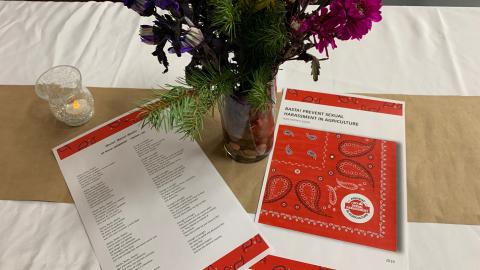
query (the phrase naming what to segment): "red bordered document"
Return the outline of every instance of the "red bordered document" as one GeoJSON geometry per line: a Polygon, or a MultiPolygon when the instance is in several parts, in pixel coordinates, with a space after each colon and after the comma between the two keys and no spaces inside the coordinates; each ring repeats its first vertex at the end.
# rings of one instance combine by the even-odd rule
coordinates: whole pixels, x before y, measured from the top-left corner
{"type": "Polygon", "coordinates": [[[332,269],[320,266],[309,264],[272,255],[269,255],[251,267],[251,270],[332,270],[332,269]]]}
{"type": "MultiPolygon", "coordinates": [[[[256,218],[257,222],[265,225],[266,235],[280,251],[277,255],[298,259],[282,252],[284,244],[274,243],[280,238],[280,242],[289,240],[298,250],[304,246],[306,252],[314,246],[318,246],[323,265],[341,269],[357,269],[359,263],[370,269],[407,269],[408,263],[405,242],[406,229],[405,164],[404,104],[400,102],[349,95],[340,95],[292,89],[286,89],[280,109],[273,152],[269,159],[256,218]],[[341,260],[342,253],[356,259],[341,260]],[[275,236],[270,238],[268,230],[275,236]]],[[[317,263],[315,259],[306,261],[317,263]]]]}
{"type": "Polygon", "coordinates": [[[54,154],[58,162],[102,269],[128,270],[133,269],[177,269],[181,270],[204,269],[246,269],[269,254],[269,247],[248,215],[195,141],[180,140],[179,134],[159,132],[146,128],[142,130],[137,111],[132,111],[53,149],[54,154]]]}

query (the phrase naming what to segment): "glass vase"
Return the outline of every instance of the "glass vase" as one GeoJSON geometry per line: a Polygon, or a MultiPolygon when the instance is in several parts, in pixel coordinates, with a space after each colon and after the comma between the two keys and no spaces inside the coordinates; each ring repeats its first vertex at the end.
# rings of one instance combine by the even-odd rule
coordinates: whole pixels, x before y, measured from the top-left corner
{"type": "Polygon", "coordinates": [[[273,146],[275,123],[275,118],[274,105],[276,94],[276,89],[275,80],[268,84],[269,93],[273,102],[263,111],[254,109],[248,101],[246,96],[230,95],[224,95],[219,102],[219,109],[221,118],[224,140],[224,147],[226,152],[233,160],[244,163],[250,163],[259,161],[268,156],[273,146]]]}

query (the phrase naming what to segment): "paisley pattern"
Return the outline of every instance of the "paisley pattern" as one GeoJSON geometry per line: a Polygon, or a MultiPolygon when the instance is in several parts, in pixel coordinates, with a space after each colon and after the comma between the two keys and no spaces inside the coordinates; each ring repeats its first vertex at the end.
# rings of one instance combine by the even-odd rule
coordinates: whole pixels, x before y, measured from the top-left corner
{"type": "Polygon", "coordinates": [[[286,196],[290,191],[292,188],[292,184],[291,180],[287,177],[281,175],[271,176],[267,183],[263,201],[266,203],[271,203],[279,200],[286,196]]]}
{"type": "Polygon", "coordinates": [[[357,97],[339,95],[322,93],[300,90],[295,90],[293,91],[287,91],[285,98],[287,100],[294,101],[298,101],[312,103],[320,103],[324,105],[357,110],[373,111],[386,114],[397,115],[403,115],[403,104],[399,103],[393,103],[357,97]]]}
{"type": "Polygon", "coordinates": [[[358,189],[358,185],[353,183],[342,181],[337,179],[337,181],[336,181],[338,186],[348,190],[356,190],[358,189]]]}
{"type": "Polygon", "coordinates": [[[344,156],[349,157],[357,157],[365,155],[373,150],[375,145],[375,141],[374,140],[369,143],[364,143],[351,140],[345,140],[340,143],[338,147],[339,150],[344,156]]]}
{"type": "Polygon", "coordinates": [[[307,153],[307,155],[311,157],[311,158],[315,160],[317,159],[317,155],[316,152],[315,152],[312,150],[308,150],[307,153]]]}
{"type": "Polygon", "coordinates": [[[307,96],[303,98],[304,103],[305,102],[317,104],[320,104],[321,100],[321,98],[311,96],[307,96]]]}
{"type": "MultiPolygon", "coordinates": [[[[275,143],[267,178],[281,174],[291,180],[291,190],[283,197],[285,190],[279,182],[274,190],[270,184],[268,188],[275,191],[267,194],[267,201],[280,197],[282,198],[272,203],[262,203],[258,221],[262,223],[313,234],[395,251],[396,235],[395,217],[396,209],[396,142],[341,133],[336,133],[290,126],[279,125],[277,134],[280,134],[275,143]],[[347,218],[346,210],[348,195],[358,194],[366,197],[371,203],[374,210],[370,221],[358,224],[347,218]],[[285,136],[284,131],[295,133],[295,137],[285,136]],[[344,204],[340,203],[347,198],[344,204]]],[[[345,102],[356,102],[352,99],[345,102]]],[[[267,188],[265,182],[264,193],[267,188]]]]}
{"type": "Polygon", "coordinates": [[[332,186],[328,185],[327,186],[329,193],[329,202],[332,206],[336,204],[337,200],[337,195],[335,190],[332,186]]]}
{"type": "Polygon", "coordinates": [[[291,131],[286,129],[286,130],[283,131],[283,133],[285,136],[294,137],[294,133],[291,131]]]}
{"type": "Polygon", "coordinates": [[[315,182],[308,180],[302,180],[296,184],[295,191],[298,198],[300,202],[304,206],[309,210],[315,213],[324,216],[328,216],[321,210],[320,201],[321,193],[320,188],[315,182]]]}
{"type": "Polygon", "coordinates": [[[374,183],[373,178],[371,174],[364,166],[357,162],[349,159],[345,159],[339,161],[336,166],[339,173],[344,176],[347,177],[355,179],[362,179],[367,180],[369,184],[373,187],[374,187],[374,183]]]}
{"type": "Polygon", "coordinates": [[[311,141],[313,141],[317,140],[317,136],[312,134],[307,133],[305,134],[307,138],[308,139],[311,141]]]}
{"type": "Polygon", "coordinates": [[[286,145],[285,150],[286,154],[290,156],[293,154],[293,151],[290,145],[286,145]]]}
{"type": "Polygon", "coordinates": [[[344,103],[358,104],[359,102],[358,98],[345,96],[338,95],[337,97],[339,102],[344,103]]]}

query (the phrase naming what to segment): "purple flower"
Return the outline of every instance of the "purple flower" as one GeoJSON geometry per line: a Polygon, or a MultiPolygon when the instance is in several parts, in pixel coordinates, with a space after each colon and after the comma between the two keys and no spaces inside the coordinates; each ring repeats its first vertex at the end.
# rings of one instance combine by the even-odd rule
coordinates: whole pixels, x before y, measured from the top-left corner
{"type": "Polygon", "coordinates": [[[140,34],[139,32],[142,42],[143,42],[150,45],[155,45],[156,43],[156,41],[154,33],[154,28],[153,26],[145,25],[141,25],[140,30],[140,34]]]}
{"type": "Polygon", "coordinates": [[[184,38],[185,43],[189,45],[190,46],[194,47],[198,46],[202,41],[203,43],[204,38],[203,34],[200,29],[199,29],[195,27],[190,27],[190,28],[187,32],[184,38]]]}
{"type": "MultiPolygon", "coordinates": [[[[199,28],[195,27],[190,27],[186,32],[186,34],[181,37],[181,46],[180,51],[181,53],[188,52],[192,50],[203,42],[204,38],[203,34],[199,28]]],[[[175,53],[175,52],[174,48],[169,48],[169,52],[171,53],[175,53]]]]}
{"type": "Polygon", "coordinates": [[[124,0],[124,5],[129,8],[137,12],[139,15],[144,16],[149,16],[153,15],[155,7],[155,5],[154,0],[124,0]]]}
{"type": "Polygon", "coordinates": [[[180,11],[180,6],[178,2],[174,0],[155,0],[155,5],[165,10],[176,11],[174,12],[179,13],[180,11]]]}
{"type": "Polygon", "coordinates": [[[344,1],[343,5],[346,11],[347,19],[344,27],[340,29],[337,35],[339,39],[343,40],[356,39],[360,39],[371,30],[372,24],[374,22],[379,22],[382,18],[380,9],[382,5],[380,0],[342,0],[344,1]]]}

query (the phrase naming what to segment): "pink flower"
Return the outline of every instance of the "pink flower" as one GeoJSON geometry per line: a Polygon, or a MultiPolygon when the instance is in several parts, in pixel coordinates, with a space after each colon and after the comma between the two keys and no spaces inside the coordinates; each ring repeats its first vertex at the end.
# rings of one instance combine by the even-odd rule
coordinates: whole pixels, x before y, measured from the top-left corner
{"type": "Polygon", "coordinates": [[[374,22],[379,22],[382,18],[380,9],[382,5],[381,0],[344,0],[344,6],[347,11],[347,17],[354,19],[369,19],[374,22]]]}
{"type": "Polygon", "coordinates": [[[337,37],[342,40],[356,39],[360,39],[371,30],[372,22],[379,22],[382,18],[380,9],[382,5],[380,0],[337,0],[339,1],[343,1],[343,7],[345,8],[347,16],[345,26],[338,31],[337,37]]]}
{"type": "Polygon", "coordinates": [[[380,10],[381,6],[381,0],[332,0],[328,8],[323,8],[318,12],[311,15],[301,22],[299,30],[300,32],[312,34],[315,46],[320,53],[326,52],[328,57],[328,46],[333,49],[337,47],[335,41],[336,37],[341,40],[360,39],[371,30],[372,22],[377,22],[382,19],[380,10]]]}
{"type": "Polygon", "coordinates": [[[325,50],[328,57],[328,48],[329,46],[333,49],[337,47],[335,42],[335,38],[337,33],[343,26],[345,22],[345,18],[346,14],[344,8],[334,9],[331,6],[330,10],[326,8],[322,8],[319,13],[314,14],[306,19],[301,23],[300,30],[302,32],[307,32],[311,33],[314,39],[315,46],[321,54],[325,50]]]}

